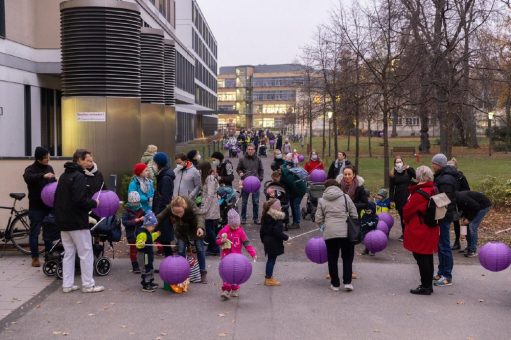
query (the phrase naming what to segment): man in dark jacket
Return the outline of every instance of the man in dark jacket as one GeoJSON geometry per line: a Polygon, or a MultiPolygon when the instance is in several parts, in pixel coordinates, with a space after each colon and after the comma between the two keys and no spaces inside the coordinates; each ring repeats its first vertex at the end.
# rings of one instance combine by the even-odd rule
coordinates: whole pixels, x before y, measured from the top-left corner
{"type": "MultiPolygon", "coordinates": [[[[249,176],[255,176],[262,182],[264,178],[264,171],[261,159],[256,155],[255,145],[249,144],[247,148],[247,152],[245,156],[241,158],[239,162],[236,170],[242,180],[249,176]]],[[[255,224],[260,224],[258,216],[259,204],[259,191],[252,193],[253,216],[253,220],[255,224]]],[[[246,223],[247,217],[247,208],[248,200],[250,193],[242,190],[242,211],[241,215],[242,219],[242,223],[246,223]]]]}
{"type": "MultiPolygon", "coordinates": [[[[28,189],[29,207],[30,231],[29,241],[32,259],[32,267],[40,267],[38,241],[42,223],[44,219],[50,212],[50,208],[44,204],[41,198],[41,192],[44,186],[56,180],[53,168],[49,165],[50,156],[48,150],[42,147],[36,147],[34,155],[35,159],[34,163],[27,167],[24,172],[23,177],[27,185],[28,189]]],[[[51,247],[51,242],[47,241],[44,245],[47,252],[51,247]]]]}
{"type": "MultiPolygon", "coordinates": [[[[157,214],[161,213],[167,206],[170,202],[173,196],[175,175],[174,171],[170,168],[168,156],[164,152],[159,152],[154,156],[153,161],[156,165],[157,169],[156,176],[157,185],[153,202],[153,212],[157,214]]],[[[174,238],[174,231],[169,219],[165,219],[157,228],[161,233],[159,240],[160,243],[164,245],[170,245],[174,238]]],[[[168,246],[163,248],[164,255],[167,257],[172,255],[172,248],[168,246]]]]}
{"type": "Polygon", "coordinates": [[[283,139],[281,134],[279,133],[278,133],[276,141],[275,149],[280,150],[282,150],[282,145],[283,139]]]}
{"type": "Polygon", "coordinates": [[[337,156],[336,160],[332,162],[329,168],[327,178],[330,179],[337,179],[338,176],[343,173],[344,168],[352,163],[348,160],[345,152],[337,152],[337,156]]]}
{"type": "Polygon", "coordinates": [[[477,256],[478,227],[488,212],[491,206],[491,201],[483,193],[472,191],[460,191],[456,193],[456,201],[458,208],[462,213],[460,223],[464,225],[468,225],[467,240],[468,245],[467,250],[464,256],[467,257],[473,257],[477,256]]]}
{"type": "Polygon", "coordinates": [[[229,160],[225,160],[222,152],[216,151],[210,156],[213,160],[213,164],[215,165],[217,174],[217,178],[220,185],[224,185],[232,187],[232,183],[234,179],[234,168],[232,164],[229,160]]]}
{"type": "Polygon", "coordinates": [[[452,279],[453,259],[450,241],[450,224],[452,223],[456,206],[456,193],[459,187],[457,179],[459,175],[455,168],[447,165],[447,157],[443,154],[436,154],[432,159],[432,169],[435,173],[434,178],[435,185],[439,193],[445,193],[451,201],[447,208],[445,217],[440,224],[440,237],[438,249],[438,255],[439,259],[438,272],[435,278],[435,286],[445,286],[452,285],[452,279]]]}
{"type": "Polygon", "coordinates": [[[63,293],[69,293],[78,289],[74,284],[75,264],[76,253],[80,259],[80,266],[82,282],[82,292],[87,293],[91,293],[103,291],[104,287],[100,286],[96,286],[93,277],[93,270],[94,258],[91,234],[89,228],[89,211],[99,205],[99,200],[93,200],[88,196],[87,189],[87,182],[83,170],[92,167],[92,157],[90,152],[82,149],[77,149],[73,156],[73,162],[67,162],[64,166],[65,170],[64,174],[60,177],[55,196],[55,218],[57,227],[61,230],[61,238],[64,249],[63,268],[63,293]]]}
{"type": "Polygon", "coordinates": [[[302,180],[292,173],[289,169],[296,167],[292,159],[292,155],[287,155],[284,163],[281,168],[282,175],[280,181],[285,188],[289,198],[293,222],[290,228],[299,228],[301,220],[301,209],[300,211],[301,202],[307,190],[307,186],[305,180],[302,180]]]}

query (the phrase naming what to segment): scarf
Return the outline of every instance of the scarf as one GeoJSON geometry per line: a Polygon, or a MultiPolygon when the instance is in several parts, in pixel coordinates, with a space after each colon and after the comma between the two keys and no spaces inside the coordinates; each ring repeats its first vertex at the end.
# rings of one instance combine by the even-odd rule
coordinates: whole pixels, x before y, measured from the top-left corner
{"type": "Polygon", "coordinates": [[[142,208],[142,206],[139,202],[137,205],[135,205],[129,202],[127,203],[126,204],[126,208],[128,208],[132,210],[132,211],[136,211],[142,208]]]}
{"type": "Polygon", "coordinates": [[[345,159],[340,162],[338,161],[340,160],[336,160],[335,163],[335,168],[340,168],[341,170],[341,171],[345,168],[345,164],[346,160],[345,159]]]}
{"type": "Polygon", "coordinates": [[[141,177],[136,176],[138,177],[136,177],[140,185],[141,191],[146,194],[148,193],[149,189],[149,180],[141,177]]]}
{"type": "Polygon", "coordinates": [[[356,177],[355,177],[352,182],[353,183],[349,184],[343,179],[341,182],[341,188],[345,194],[349,194],[348,195],[354,202],[354,198],[356,190],[358,186],[358,181],[356,177]]]}

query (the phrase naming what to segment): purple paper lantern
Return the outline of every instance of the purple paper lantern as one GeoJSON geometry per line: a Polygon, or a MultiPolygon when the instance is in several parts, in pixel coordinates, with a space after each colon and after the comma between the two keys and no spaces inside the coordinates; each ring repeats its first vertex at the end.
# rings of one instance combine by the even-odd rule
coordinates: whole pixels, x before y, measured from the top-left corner
{"type": "Polygon", "coordinates": [[[275,143],[275,140],[274,139],[270,139],[272,140],[269,140],[269,143],[272,147],[275,143]]]}
{"type": "Polygon", "coordinates": [[[253,176],[247,176],[243,181],[243,191],[247,192],[248,193],[254,193],[260,190],[261,183],[257,177],[253,176]]]}
{"type": "Polygon", "coordinates": [[[318,169],[316,169],[312,171],[310,175],[310,178],[313,183],[322,183],[326,181],[327,177],[327,175],[324,170],[318,169]]]}
{"type": "Polygon", "coordinates": [[[305,157],[301,154],[298,155],[298,160],[300,163],[304,161],[305,157]]]}
{"type": "Polygon", "coordinates": [[[224,145],[224,149],[227,150],[229,150],[231,147],[232,146],[228,143],[224,145]]]}
{"type": "Polygon", "coordinates": [[[181,283],[185,281],[189,277],[190,273],[190,266],[188,262],[184,257],[175,255],[166,257],[160,264],[159,269],[159,273],[162,280],[167,283],[172,285],[181,283]]]}
{"type": "Polygon", "coordinates": [[[389,234],[390,230],[390,229],[387,224],[383,220],[379,220],[376,227],[376,230],[379,230],[383,232],[387,235],[389,234]]]}
{"type": "Polygon", "coordinates": [[[387,246],[388,241],[387,236],[383,231],[379,230],[373,230],[366,234],[364,238],[363,243],[367,249],[371,252],[375,253],[384,250],[387,246]]]}
{"type": "Polygon", "coordinates": [[[510,266],[511,262],[511,250],[506,244],[499,242],[489,242],[480,248],[479,255],[479,260],[482,266],[486,269],[490,271],[497,272],[504,270],[510,266]]]}
{"type": "Polygon", "coordinates": [[[322,237],[312,237],[307,243],[305,249],[305,253],[308,259],[313,262],[318,264],[322,264],[328,261],[326,243],[322,237]]]}
{"type": "Polygon", "coordinates": [[[116,214],[120,204],[119,198],[115,192],[108,190],[102,190],[100,196],[99,193],[101,192],[97,192],[93,195],[92,199],[96,200],[99,194],[99,199],[100,203],[98,207],[91,210],[99,217],[107,217],[112,216],[116,214]]]}
{"type": "Polygon", "coordinates": [[[392,215],[386,212],[383,212],[379,214],[378,215],[379,220],[383,220],[387,225],[390,231],[392,228],[394,224],[394,219],[392,215]]]}
{"type": "Polygon", "coordinates": [[[54,206],[55,194],[57,186],[57,182],[51,182],[53,183],[46,184],[43,188],[41,192],[41,199],[45,205],[49,207],[53,207],[54,206]]]}
{"type": "Polygon", "coordinates": [[[219,272],[220,276],[224,282],[231,284],[238,285],[245,283],[250,277],[252,273],[252,265],[248,259],[244,255],[236,253],[231,253],[223,258],[220,263],[219,268],[219,272]]]}

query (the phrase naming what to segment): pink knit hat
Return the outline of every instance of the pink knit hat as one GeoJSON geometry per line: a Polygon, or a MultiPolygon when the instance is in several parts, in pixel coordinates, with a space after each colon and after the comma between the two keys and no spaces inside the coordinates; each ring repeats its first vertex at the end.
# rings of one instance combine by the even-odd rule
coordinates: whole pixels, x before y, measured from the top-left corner
{"type": "Polygon", "coordinates": [[[241,220],[239,214],[234,209],[230,209],[228,212],[227,218],[229,226],[236,227],[241,225],[241,220]]]}

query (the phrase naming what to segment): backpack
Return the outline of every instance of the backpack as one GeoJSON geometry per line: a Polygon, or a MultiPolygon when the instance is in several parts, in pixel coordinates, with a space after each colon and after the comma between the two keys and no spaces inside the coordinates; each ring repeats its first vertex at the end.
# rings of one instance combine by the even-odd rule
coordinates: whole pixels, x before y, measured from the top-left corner
{"type": "Polygon", "coordinates": [[[298,181],[302,180],[306,182],[309,175],[307,171],[303,168],[299,167],[292,167],[294,168],[289,168],[288,171],[292,173],[294,176],[298,178],[298,181]]]}
{"type": "Polygon", "coordinates": [[[422,196],[428,200],[426,212],[423,216],[423,219],[426,225],[430,227],[435,227],[442,221],[445,216],[447,211],[447,207],[451,202],[445,193],[436,194],[432,196],[420,189],[416,191],[422,196]]]}

